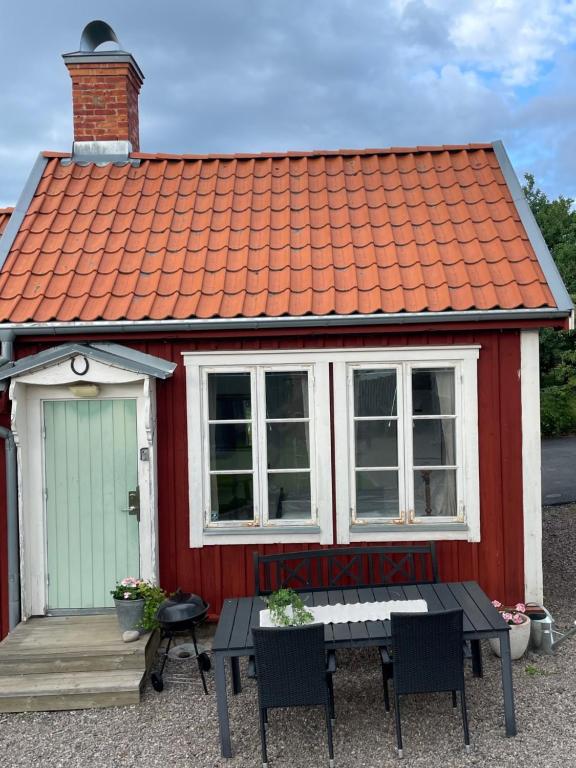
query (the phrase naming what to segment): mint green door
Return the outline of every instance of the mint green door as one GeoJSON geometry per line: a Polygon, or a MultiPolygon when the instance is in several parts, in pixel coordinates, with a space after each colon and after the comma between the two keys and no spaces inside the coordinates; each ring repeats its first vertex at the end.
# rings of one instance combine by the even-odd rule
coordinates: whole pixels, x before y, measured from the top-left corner
{"type": "Polygon", "coordinates": [[[138,515],[129,513],[128,492],[137,489],[137,464],[136,401],[132,399],[76,400],[43,401],[45,478],[44,483],[47,541],[48,609],[80,609],[110,607],[113,603],[110,593],[117,579],[139,575],[139,530],[138,515]]]}

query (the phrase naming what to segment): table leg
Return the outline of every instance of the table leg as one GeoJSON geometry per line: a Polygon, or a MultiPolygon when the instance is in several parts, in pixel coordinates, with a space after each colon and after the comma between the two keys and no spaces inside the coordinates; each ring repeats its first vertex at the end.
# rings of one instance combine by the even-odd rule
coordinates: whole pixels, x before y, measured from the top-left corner
{"type": "Polygon", "coordinates": [[[239,657],[231,657],[230,660],[231,666],[232,682],[232,686],[233,694],[237,694],[241,692],[242,688],[241,681],[240,670],[239,657]]]}
{"type": "Polygon", "coordinates": [[[472,668],[474,677],[483,677],[483,667],[481,645],[481,640],[470,640],[471,647],[472,659],[472,668]]]}
{"type": "Polygon", "coordinates": [[[228,758],[232,757],[231,741],[230,736],[228,706],[226,684],[225,659],[224,655],[220,653],[214,653],[215,675],[215,681],[220,741],[222,757],[228,758]]]}
{"type": "Polygon", "coordinates": [[[509,631],[499,633],[501,660],[502,684],[503,691],[506,734],[508,737],[515,736],[517,732],[515,714],[512,669],[512,665],[510,647],[509,631]]]}

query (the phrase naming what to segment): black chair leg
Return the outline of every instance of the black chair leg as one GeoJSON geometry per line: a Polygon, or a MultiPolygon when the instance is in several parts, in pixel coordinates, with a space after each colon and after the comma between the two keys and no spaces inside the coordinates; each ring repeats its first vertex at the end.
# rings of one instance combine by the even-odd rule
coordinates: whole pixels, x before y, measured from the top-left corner
{"type": "Polygon", "coordinates": [[[329,768],[334,768],[334,759],[333,738],[332,727],[331,710],[330,706],[326,706],[325,711],[326,715],[327,733],[328,740],[329,762],[329,768]]]}
{"type": "Polygon", "coordinates": [[[397,747],[398,757],[401,758],[403,757],[403,746],[401,729],[400,708],[400,702],[399,695],[395,693],[395,717],[396,725],[397,747]]]}
{"type": "Polygon", "coordinates": [[[335,708],[334,699],[333,680],[331,674],[327,674],[327,683],[329,692],[330,706],[330,716],[333,726],[335,723],[335,708]]]}
{"type": "Polygon", "coordinates": [[[262,763],[263,768],[267,768],[268,764],[267,752],[266,735],[266,729],[265,725],[267,721],[267,710],[263,708],[259,708],[260,722],[260,733],[261,741],[262,763]]]}
{"type": "Polygon", "coordinates": [[[457,700],[456,691],[452,691],[452,705],[454,709],[457,707],[457,700]]]}
{"type": "Polygon", "coordinates": [[[483,677],[483,665],[481,644],[480,640],[473,640],[470,642],[472,658],[472,663],[473,675],[476,677],[483,677]]]}
{"type": "Polygon", "coordinates": [[[470,751],[470,741],[468,721],[467,710],[466,704],[465,691],[464,686],[460,692],[461,705],[464,736],[465,747],[466,751],[470,751]]]}
{"type": "Polygon", "coordinates": [[[385,709],[386,712],[390,712],[390,702],[388,686],[388,682],[389,676],[388,671],[383,663],[382,667],[383,685],[383,690],[385,709]]]}

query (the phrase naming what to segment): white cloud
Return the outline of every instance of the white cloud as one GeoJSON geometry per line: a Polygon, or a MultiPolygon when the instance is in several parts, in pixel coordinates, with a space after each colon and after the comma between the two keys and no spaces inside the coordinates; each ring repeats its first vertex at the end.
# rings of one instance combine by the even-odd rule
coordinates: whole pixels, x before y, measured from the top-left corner
{"type": "Polygon", "coordinates": [[[576,0],[391,0],[391,8],[401,23],[406,20],[433,14],[442,18],[446,25],[448,38],[453,47],[453,55],[458,64],[498,76],[505,85],[522,86],[533,84],[537,79],[542,65],[553,61],[559,49],[576,41],[576,0]]]}
{"type": "Polygon", "coordinates": [[[537,79],[541,64],[552,61],[558,49],[576,40],[576,3],[571,1],[553,0],[474,0],[466,11],[455,17],[450,37],[461,55],[482,70],[501,74],[503,81],[511,85],[529,85],[537,79]]]}

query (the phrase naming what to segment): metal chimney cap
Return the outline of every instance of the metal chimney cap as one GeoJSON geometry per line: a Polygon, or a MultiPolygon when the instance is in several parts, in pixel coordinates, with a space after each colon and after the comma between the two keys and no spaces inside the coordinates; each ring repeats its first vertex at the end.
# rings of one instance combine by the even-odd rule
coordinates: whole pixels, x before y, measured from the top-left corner
{"type": "Polygon", "coordinates": [[[112,42],[117,44],[119,50],[122,49],[119,39],[110,25],[101,20],[93,20],[85,26],[81,36],[79,52],[93,52],[102,44],[108,42],[112,42]]]}
{"type": "Polygon", "coordinates": [[[80,45],[80,50],[62,55],[66,65],[105,63],[128,63],[133,66],[134,71],[142,83],[144,76],[133,56],[122,48],[121,44],[116,34],[109,24],[101,20],[93,20],[85,26],[81,36],[80,45]],[[99,46],[107,42],[116,43],[117,50],[96,50],[99,46]]]}

